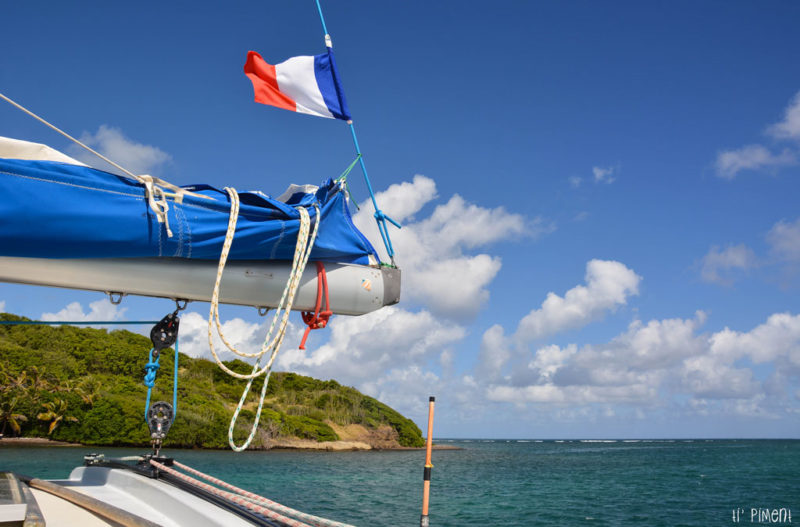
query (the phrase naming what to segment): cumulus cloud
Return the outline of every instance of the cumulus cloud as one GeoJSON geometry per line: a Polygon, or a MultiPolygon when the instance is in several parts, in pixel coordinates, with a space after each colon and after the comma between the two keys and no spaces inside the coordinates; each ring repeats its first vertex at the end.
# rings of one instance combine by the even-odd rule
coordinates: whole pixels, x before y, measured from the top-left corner
{"type": "MultiPolygon", "coordinates": [[[[553,231],[555,225],[540,218],[526,220],[523,216],[506,211],[503,207],[485,208],[468,202],[458,195],[451,196],[445,203],[437,205],[428,216],[419,219],[415,217],[423,208],[437,198],[436,184],[429,178],[417,174],[412,181],[390,186],[385,192],[378,194],[377,198],[387,215],[405,223],[400,231],[390,227],[392,240],[403,275],[403,300],[422,304],[433,313],[450,318],[461,319],[474,316],[489,297],[488,286],[501,269],[501,258],[477,251],[495,242],[522,237],[537,237],[553,231]]],[[[380,239],[372,216],[371,205],[365,205],[354,217],[355,224],[372,239],[380,239]]],[[[383,249],[379,248],[382,257],[386,258],[383,249]]]]}
{"type": "Polygon", "coordinates": [[[551,385],[534,385],[525,387],[496,386],[490,387],[487,391],[487,396],[489,400],[497,402],[519,403],[583,404],[606,403],[624,403],[641,402],[653,398],[656,392],[653,388],[646,385],[626,386],[604,386],[598,387],[580,386],[558,387],[551,385]]]}
{"type": "Polygon", "coordinates": [[[114,321],[122,319],[127,309],[111,303],[107,298],[106,298],[89,303],[89,312],[84,312],[83,308],[79,302],[72,302],[56,313],[44,312],[40,318],[44,321],[114,321]]]}
{"type": "Polygon", "coordinates": [[[614,261],[592,260],[586,264],[585,285],[579,285],[567,291],[563,297],[550,291],[540,308],[534,310],[527,314],[520,322],[517,329],[517,337],[526,341],[538,339],[569,329],[577,328],[600,318],[608,311],[625,304],[630,296],[637,295],[641,277],[621,263],[614,261]]]}
{"type": "Polygon", "coordinates": [[[576,176],[572,176],[568,178],[569,183],[571,188],[578,188],[581,186],[583,179],[580,177],[576,176]]]}
{"type": "Polygon", "coordinates": [[[783,220],[776,223],[767,234],[766,239],[771,248],[772,253],[781,260],[791,262],[800,262],[800,218],[791,223],[783,220]]]}
{"type": "Polygon", "coordinates": [[[512,357],[512,351],[509,342],[501,325],[495,324],[486,331],[483,334],[480,346],[479,363],[478,369],[482,376],[490,380],[499,379],[503,373],[503,369],[512,357]]]}
{"type": "Polygon", "coordinates": [[[731,245],[722,250],[719,246],[712,246],[708,253],[702,258],[701,276],[704,281],[728,286],[732,284],[739,271],[744,271],[754,268],[758,263],[757,259],[753,251],[743,244],[735,245],[731,245]]]}
{"type": "Polygon", "coordinates": [[[733,363],[743,358],[747,358],[757,364],[779,360],[784,361],[783,365],[800,374],[800,315],[793,315],[789,313],[777,313],[768,317],[767,321],[748,332],[739,332],[726,328],[716,333],[710,337],[710,353],[728,363],[733,363]]]}
{"type": "MultiPolygon", "coordinates": [[[[121,130],[105,125],[101,125],[95,134],[84,132],[79,139],[86,144],[116,163],[137,175],[147,174],[154,175],[158,174],[163,166],[171,160],[171,156],[154,146],[137,143],[124,136],[121,130]]],[[[115,173],[122,173],[117,169],[77,145],[69,146],[69,153],[77,159],[91,166],[115,173]]]]}
{"type": "Polygon", "coordinates": [[[618,167],[613,166],[604,168],[595,166],[591,169],[593,174],[595,183],[602,183],[609,184],[613,183],[617,179],[614,175],[618,167]]]}
{"type": "MultiPolygon", "coordinates": [[[[738,173],[744,170],[776,169],[785,166],[798,164],[798,151],[796,147],[784,148],[777,153],[760,144],[750,144],[737,149],[725,150],[718,153],[715,166],[717,175],[723,179],[734,179],[738,173]]],[[[800,139],[800,92],[798,92],[790,102],[785,111],[783,119],[767,128],[766,133],[776,140],[795,140],[800,139]]]]}
{"type": "Polygon", "coordinates": [[[800,139],[800,92],[798,92],[790,102],[785,111],[783,120],[777,123],[772,125],[767,129],[767,133],[776,138],[783,139],[800,139]]]}
{"type": "Polygon", "coordinates": [[[0,301],[0,312],[5,312],[5,308],[6,302],[4,301],[0,301]]]}
{"type": "Polygon", "coordinates": [[[403,413],[416,419],[418,423],[422,423],[428,409],[428,398],[431,394],[436,393],[441,385],[441,378],[433,372],[413,363],[412,365],[406,367],[391,369],[375,379],[362,382],[359,387],[362,392],[382,401],[390,401],[394,407],[403,408],[403,413]]]}
{"type": "Polygon", "coordinates": [[[716,163],[716,171],[718,176],[725,179],[733,179],[741,170],[756,170],[764,168],[777,167],[792,165],[797,163],[797,157],[795,153],[787,149],[775,154],[762,145],[752,144],[737,149],[718,152],[716,163]]]}
{"type": "MultiPolygon", "coordinates": [[[[499,403],[556,405],[546,409],[558,420],[557,408],[569,409],[569,416],[587,407],[606,408],[613,404],[616,409],[671,406],[676,411],[699,415],[733,415],[749,417],[772,418],[800,411],[800,402],[796,396],[796,381],[800,371],[800,315],[777,313],[749,331],[740,332],[727,328],[707,335],[700,331],[706,320],[706,313],[698,312],[693,319],[669,319],[632,322],[626,331],[604,344],[592,345],[545,345],[529,353],[504,376],[478,368],[474,382],[484,389],[488,400],[499,403]],[[756,374],[753,365],[770,364],[772,371],[765,379],[756,374]]],[[[486,334],[495,337],[501,333],[495,328],[486,334]]],[[[496,372],[504,365],[495,364],[496,372]]]]}
{"type": "Polygon", "coordinates": [[[300,350],[293,346],[285,348],[279,359],[279,367],[308,375],[327,378],[334,378],[343,383],[372,387],[374,393],[388,372],[399,371],[415,365],[420,367],[427,366],[429,361],[438,359],[449,347],[462,340],[467,333],[464,327],[439,320],[428,311],[412,312],[395,307],[389,307],[358,317],[334,317],[328,327],[327,342],[317,347],[311,339],[317,336],[312,332],[307,350],[300,350]]]}
{"type": "MultiPolygon", "coordinates": [[[[228,342],[239,351],[246,353],[254,353],[260,351],[263,344],[272,319],[271,313],[258,323],[248,322],[240,318],[233,318],[222,322],[222,330],[228,342]]],[[[180,351],[193,357],[213,359],[208,342],[208,315],[195,312],[187,312],[181,315],[180,336],[180,351]]],[[[214,337],[214,348],[222,361],[240,358],[226,347],[215,330],[211,333],[214,337]]],[[[284,349],[299,342],[297,327],[290,322],[287,328],[284,343],[284,349]]],[[[245,358],[246,362],[253,363],[255,359],[245,358]]],[[[260,364],[266,364],[266,357],[260,364]]]]}

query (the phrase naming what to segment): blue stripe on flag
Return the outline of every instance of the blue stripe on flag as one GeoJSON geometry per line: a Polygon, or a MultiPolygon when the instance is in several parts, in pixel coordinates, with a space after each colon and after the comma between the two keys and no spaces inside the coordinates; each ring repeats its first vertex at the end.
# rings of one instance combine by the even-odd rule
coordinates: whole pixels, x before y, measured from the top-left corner
{"type": "Polygon", "coordinates": [[[352,119],[346,101],[339,77],[332,51],[330,49],[328,53],[314,56],[314,70],[317,83],[326,105],[333,116],[338,119],[344,120],[348,120],[352,119]]]}

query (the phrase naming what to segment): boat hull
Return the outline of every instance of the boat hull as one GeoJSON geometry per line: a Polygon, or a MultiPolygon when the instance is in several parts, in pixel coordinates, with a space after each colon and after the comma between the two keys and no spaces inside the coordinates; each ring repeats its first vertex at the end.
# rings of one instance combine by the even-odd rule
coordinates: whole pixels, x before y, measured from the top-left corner
{"type": "MultiPolygon", "coordinates": [[[[171,258],[144,258],[124,259],[108,258],[86,259],[64,259],[0,257],[0,281],[55,287],[205,302],[210,301],[217,272],[217,261],[171,258]]],[[[344,315],[362,315],[399,302],[401,275],[399,269],[348,264],[325,263],[331,311],[344,315]]],[[[222,278],[220,292],[220,303],[252,306],[262,308],[273,308],[277,306],[289,277],[292,263],[281,261],[228,261],[222,278]]],[[[317,269],[310,261],[302,276],[292,310],[311,311],[315,310],[317,295],[317,269]]]]}

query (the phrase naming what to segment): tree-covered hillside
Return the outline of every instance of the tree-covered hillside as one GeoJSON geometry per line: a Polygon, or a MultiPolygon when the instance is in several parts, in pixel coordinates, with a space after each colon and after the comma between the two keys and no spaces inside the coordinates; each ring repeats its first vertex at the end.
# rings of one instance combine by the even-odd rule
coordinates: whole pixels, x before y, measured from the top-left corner
{"type": "MultiPolygon", "coordinates": [[[[144,369],[152,343],[146,337],[127,331],[58,326],[0,325],[0,431],[7,436],[36,436],[95,445],[149,445],[149,433],[144,420],[146,389],[143,383],[144,369]]],[[[380,402],[332,380],[322,381],[292,373],[278,373],[271,376],[255,447],[268,448],[273,440],[289,438],[302,438],[321,442],[339,440],[336,428],[359,425],[367,432],[396,441],[400,446],[417,447],[424,444],[420,430],[413,422],[380,402]]],[[[168,447],[226,448],[230,418],[246,382],[229,377],[212,362],[180,354],[177,416],[165,442],[168,447]]],[[[172,402],[174,351],[168,348],[162,352],[152,400],[172,402]]],[[[241,413],[234,438],[240,441],[249,433],[257,406],[256,393],[261,387],[255,382],[248,403],[241,413]]],[[[251,367],[240,361],[230,361],[225,364],[237,371],[249,373],[251,367]]],[[[10,314],[0,314],[0,320],[27,320],[10,314]]]]}

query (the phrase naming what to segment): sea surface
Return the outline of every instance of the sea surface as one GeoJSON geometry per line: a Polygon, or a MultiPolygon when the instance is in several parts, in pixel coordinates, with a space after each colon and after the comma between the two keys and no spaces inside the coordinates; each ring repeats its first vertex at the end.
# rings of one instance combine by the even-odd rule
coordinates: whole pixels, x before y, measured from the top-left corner
{"type": "MultiPolygon", "coordinates": [[[[437,440],[437,444],[461,448],[459,450],[434,450],[429,520],[431,526],[709,526],[766,524],[764,509],[771,521],[777,508],[784,519],[790,510],[792,523],[800,525],[800,440],[698,440],[543,441],[527,440],[437,440]]],[[[425,451],[335,452],[277,451],[236,453],[225,451],[168,450],[164,452],[181,462],[292,507],[360,526],[418,526],[420,517],[425,451]]],[[[101,451],[109,457],[144,453],[139,449],[71,447],[8,447],[0,443],[0,470],[10,470],[41,478],[65,478],[87,452],[101,451]]]]}

